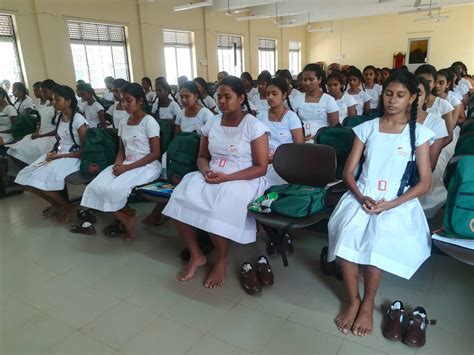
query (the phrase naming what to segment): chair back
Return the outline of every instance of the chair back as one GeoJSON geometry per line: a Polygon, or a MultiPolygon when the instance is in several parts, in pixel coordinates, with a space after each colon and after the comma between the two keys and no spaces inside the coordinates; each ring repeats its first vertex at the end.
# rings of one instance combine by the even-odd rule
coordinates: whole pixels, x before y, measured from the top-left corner
{"type": "Polygon", "coordinates": [[[290,143],[281,145],[277,148],[273,160],[273,166],[278,175],[290,184],[296,184],[317,187],[323,187],[333,180],[336,170],[336,152],[332,147],[320,144],[290,143]]]}

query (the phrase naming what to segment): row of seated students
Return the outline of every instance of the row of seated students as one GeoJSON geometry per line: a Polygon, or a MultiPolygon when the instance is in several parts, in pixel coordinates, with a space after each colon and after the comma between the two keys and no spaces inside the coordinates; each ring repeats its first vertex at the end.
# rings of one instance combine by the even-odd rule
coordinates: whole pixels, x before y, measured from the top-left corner
{"type": "MultiPolygon", "coordinates": [[[[434,177],[442,155],[456,139],[454,132],[458,123],[453,117],[454,107],[442,98],[452,85],[452,75],[426,65],[419,68],[416,76],[405,70],[393,70],[384,81],[378,100],[379,117],[368,121],[354,128],[356,137],[344,171],[344,181],[349,189],[336,207],[329,222],[329,262],[338,258],[350,299],[350,305],[336,320],[337,327],[345,333],[351,330],[356,335],[363,336],[371,333],[374,299],[384,270],[408,280],[430,255],[430,233],[420,199],[435,188],[434,177]],[[409,161],[413,144],[416,148],[416,162],[420,177],[418,184],[399,191],[401,178],[409,161]],[[359,268],[364,276],[364,293],[362,298],[358,292],[359,268]],[[354,172],[364,156],[362,173],[356,182],[354,172]]],[[[309,64],[303,69],[301,91],[292,101],[287,98],[296,90],[288,85],[289,80],[284,75],[269,79],[266,73],[259,76],[258,99],[266,98],[268,108],[257,108],[257,117],[253,116],[244,80],[222,74],[216,94],[218,115],[207,114],[201,119],[198,112],[209,110],[201,105],[199,83],[188,81],[181,83],[179,93],[183,109],[176,111],[166,110],[174,100],[169,86],[162,77],[155,82],[157,101],[153,100],[160,118],[163,112],[175,120],[177,132],[197,131],[201,136],[200,147],[197,163],[198,171],[187,174],[177,186],[162,213],[172,218],[191,255],[189,263],[176,277],[183,282],[193,278],[197,269],[208,262],[197,242],[197,229],[208,232],[217,252],[217,261],[204,283],[205,288],[219,288],[226,279],[229,240],[244,244],[256,242],[256,222],[247,212],[247,206],[270,185],[285,183],[272,168],[272,159],[277,146],[286,143],[310,143],[319,128],[340,124],[338,101],[344,96],[342,74],[336,71],[330,74],[328,82],[323,70],[317,64],[309,64]]],[[[154,181],[161,174],[160,127],[155,118],[143,111],[147,98],[144,86],[115,79],[110,89],[116,101],[111,116],[120,138],[120,146],[115,163],[100,173],[85,189],[81,203],[85,207],[111,213],[123,224],[125,239],[133,239],[135,211],[128,206],[127,198],[134,187],[154,181]],[[116,111],[126,111],[118,118],[116,111]]],[[[16,181],[50,203],[43,213],[45,218],[58,214],[56,223],[67,223],[73,214],[73,208],[61,194],[67,176],[79,170],[81,147],[90,126],[103,124],[100,114],[92,120],[77,111],[78,103],[75,92],[67,86],[50,86],[51,80],[41,83],[42,99],[50,101],[45,107],[53,107],[50,117],[42,119],[52,129],[46,137],[58,136],[54,149],[46,150],[18,174],[16,181]]],[[[345,74],[351,87],[348,94],[354,96],[365,90],[364,75],[351,85],[354,67],[345,74]]],[[[87,96],[89,87],[79,84],[78,95],[90,106],[94,106],[93,94],[87,96]]],[[[0,91],[0,104],[7,99],[6,93],[0,91]]],[[[348,113],[358,103],[346,107],[348,113]]]]}

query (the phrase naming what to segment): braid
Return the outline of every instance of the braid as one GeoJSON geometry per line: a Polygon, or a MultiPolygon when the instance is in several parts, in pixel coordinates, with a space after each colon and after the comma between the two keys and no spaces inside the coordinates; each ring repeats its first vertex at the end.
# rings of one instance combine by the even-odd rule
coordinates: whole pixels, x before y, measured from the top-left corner
{"type": "Polygon", "coordinates": [[[291,104],[290,99],[288,94],[286,99],[288,107],[291,111],[294,111],[291,104]]]}
{"type": "Polygon", "coordinates": [[[410,115],[409,125],[410,135],[410,141],[413,152],[414,153],[416,145],[416,134],[415,134],[418,110],[418,102],[419,100],[418,95],[418,93],[414,101],[411,106],[410,115]]]}
{"type": "Polygon", "coordinates": [[[252,112],[248,99],[246,92],[244,95],[244,100],[242,104],[243,107],[247,108],[248,113],[251,114],[251,110],[252,112]]]}

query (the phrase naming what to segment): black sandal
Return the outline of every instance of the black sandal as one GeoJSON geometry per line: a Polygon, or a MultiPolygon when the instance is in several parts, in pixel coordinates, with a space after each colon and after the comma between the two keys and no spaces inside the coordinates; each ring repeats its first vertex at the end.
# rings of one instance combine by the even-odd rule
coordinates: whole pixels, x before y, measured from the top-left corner
{"type": "Polygon", "coordinates": [[[80,225],[75,225],[70,227],[69,230],[71,233],[80,234],[91,235],[95,235],[96,233],[95,227],[89,222],[84,222],[80,225]]]}
{"type": "Polygon", "coordinates": [[[103,231],[104,235],[105,235],[109,237],[115,237],[120,236],[125,233],[125,231],[121,224],[120,220],[115,220],[112,224],[104,228],[103,231]]]}
{"type": "Polygon", "coordinates": [[[76,214],[79,221],[83,222],[96,223],[97,219],[96,218],[91,212],[91,210],[82,209],[78,209],[76,214]]]}

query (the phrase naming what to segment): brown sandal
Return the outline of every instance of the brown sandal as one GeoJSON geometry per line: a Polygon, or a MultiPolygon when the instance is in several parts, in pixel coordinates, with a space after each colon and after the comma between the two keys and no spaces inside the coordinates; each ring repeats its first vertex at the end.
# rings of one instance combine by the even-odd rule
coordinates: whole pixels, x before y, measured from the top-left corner
{"type": "Polygon", "coordinates": [[[262,255],[258,258],[257,265],[257,271],[260,283],[264,286],[273,285],[274,281],[274,277],[269,261],[266,257],[262,255]]]}
{"type": "Polygon", "coordinates": [[[384,323],[382,329],[382,335],[387,339],[393,341],[401,341],[403,336],[403,325],[405,314],[404,306],[402,302],[397,300],[392,303],[388,309],[384,304],[381,309],[385,311],[385,316],[384,323]]]}
{"type": "Polygon", "coordinates": [[[241,283],[244,289],[247,294],[253,295],[262,291],[262,287],[258,278],[257,274],[255,270],[250,263],[246,262],[242,265],[241,272],[241,283]]]}
{"type": "Polygon", "coordinates": [[[428,324],[432,325],[436,324],[436,320],[432,320],[428,319],[425,309],[419,306],[412,310],[413,311],[409,318],[409,321],[403,338],[403,342],[407,345],[418,348],[424,346],[426,342],[426,328],[428,324]]]}

